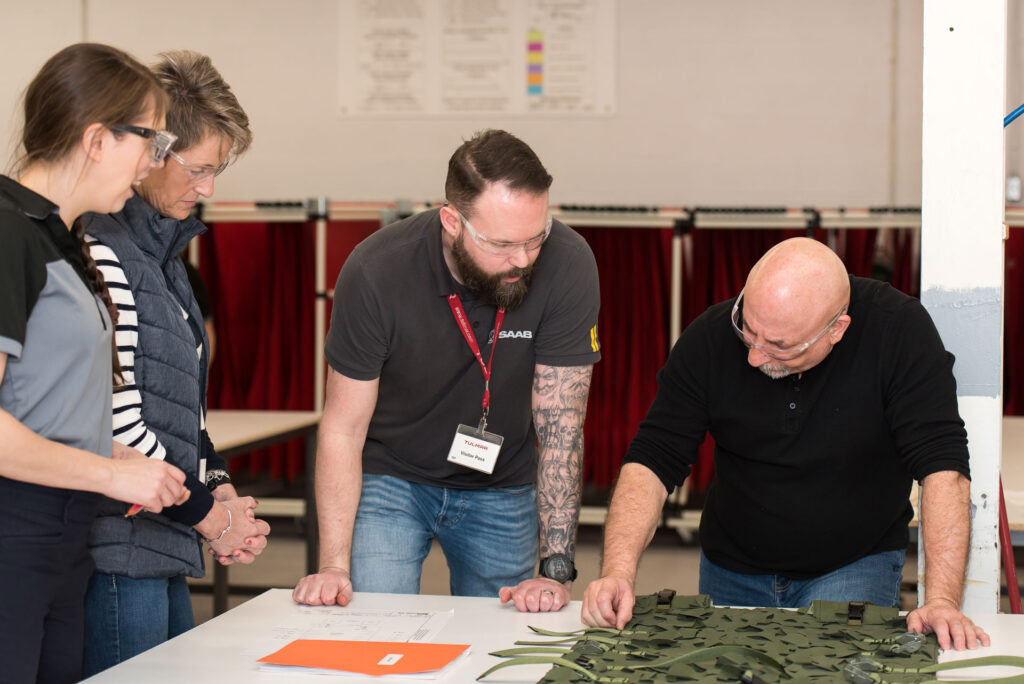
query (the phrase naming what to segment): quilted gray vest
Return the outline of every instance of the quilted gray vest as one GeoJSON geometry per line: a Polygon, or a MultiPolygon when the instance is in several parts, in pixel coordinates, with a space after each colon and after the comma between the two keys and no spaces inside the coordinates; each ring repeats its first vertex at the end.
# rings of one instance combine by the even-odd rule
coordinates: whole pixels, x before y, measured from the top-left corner
{"type": "MultiPolygon", "coordinates": [[[[165,447],[168,461],[190,474],[198,475],[200,454],[200,416],[205,407],[209,353],[200,313],[179,254],[191,238],[206,231],[205,225],[191,217],[183,221],[163,217],[152,207],[136,195],[115,215],[88,214],[84,219],[86,232],[111,249],[119,259],[135,301],[138,320],[138,341],[134,361],[135,381],[142,396],[142,420],[165,447]],[[197,340],[203,340],[202,358],[197,355],[197,340]],[[182,316],[182,308],[188,313],[188,321],[182,316]]],[[[192,528],[163,516],[143,512],[126,519],[127,505],[106,498],[91,532],[90,545],[97,571],[139,578],[186,576],[203,577],[204,567],[200,536],[192,528]]]]}

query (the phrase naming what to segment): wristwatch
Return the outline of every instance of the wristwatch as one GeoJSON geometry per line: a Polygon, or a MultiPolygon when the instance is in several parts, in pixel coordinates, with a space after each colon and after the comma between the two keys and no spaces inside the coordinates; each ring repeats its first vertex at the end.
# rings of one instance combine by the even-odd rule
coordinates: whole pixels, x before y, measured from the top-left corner
{"type": "Polygon", "coordinates": [[[218,487],[224,484],[231,484],[231,479],[229,475],[225,470],[218,469],[209,471],[205,474],[205,483],[209,491],[213,491],[218,487]]]}
{"type": "Polygon", "coordinates": [[[557,553],[540,560],[540,575],[558,582],[563,583],[576,579],[578,575],[577,570],[572,559],[565,554],[557,553]]]}

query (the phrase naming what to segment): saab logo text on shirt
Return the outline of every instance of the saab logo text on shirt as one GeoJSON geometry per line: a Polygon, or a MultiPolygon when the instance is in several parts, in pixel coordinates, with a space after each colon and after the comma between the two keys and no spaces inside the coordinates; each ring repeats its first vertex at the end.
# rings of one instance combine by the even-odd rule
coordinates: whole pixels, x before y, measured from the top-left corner
{"type": "MultiPolygon", "coordinates": [[[[521,330],[517,331],[511,330],[501,330],[499,334],[499,339],[503,340],[508,339],[532,339],[532,331],[528,330],[521,330]]],[[[494,339],[494,331],[491,329],[488,340],[488,344],[492,344],[494,339]]]]}

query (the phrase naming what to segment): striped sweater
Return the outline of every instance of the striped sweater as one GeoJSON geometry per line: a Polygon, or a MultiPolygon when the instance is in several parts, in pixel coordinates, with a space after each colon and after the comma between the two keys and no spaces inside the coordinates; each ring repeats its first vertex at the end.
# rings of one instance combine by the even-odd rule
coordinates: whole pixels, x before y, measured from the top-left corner
{"type": "MultiPolygon", "coordinates": [[[[142,417],[142,402],[141,393],[135,383],[135,354],[138,343],[138,320],[134,298],[119,259],[112,250],[91,236],[86,236],[91,255],[104,278],[112,300],[118,311],[118,322],[115,329],[115,335],[122,382],[113,392],[113,436],[115,441],[139,450],[149,458],[166,459],[166,450],[152,431],[148,429],[142,417]]],[[[205,414],[200,412],[200,427],[205,431],[205,414]]],[[[197,346],[197,357],[202,358],[202,344],[197,346]]],[[[184,320],[188,320],[188,313],[180,308],[184,320]]]]}

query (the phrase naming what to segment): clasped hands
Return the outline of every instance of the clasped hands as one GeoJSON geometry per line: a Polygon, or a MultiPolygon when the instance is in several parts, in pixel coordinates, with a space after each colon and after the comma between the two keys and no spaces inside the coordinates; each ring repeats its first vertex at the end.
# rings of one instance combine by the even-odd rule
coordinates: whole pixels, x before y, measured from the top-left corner
{"type": "MultiPolygon", "coordinates": [[[[239,497],[232,484],[223,484],[213,491],[214,504],[209,513],[194,528],[205,538],[218,540],[210,544],[210,552],[222,566],[236,563],[251,564],[267,545],[267,536],[270,532],[270,524],[256,518],[254,511],[259,503],[252,497],[239,497]],[[230,530],[221,535],[230,522],[230,530]]],[[[163,505],[181,504],[189,498],[189,491],[179,484],[185,479],[183,473],[169,464],[148,458],[137,449],[113,441],[112,460],[123,466],[149,466],[166,468],[178,474],[178,485],[182,493],[175,499],[163,505]]],[[[146,509],[158,513],[160,508],[147,505],[146,509]]]]}
{"type": "Polygon", "coordinates": [[[223,485],[214,492],[215,504],[209,515],[195,528],[206,538],[217,538],[226,525],[227,515],[218,515],[217,507],[222,507],[230,512],[231,527],[223,537],[214,542],[209,542],[209,551],[221,565],[230,565],[234,563],[251,564],[266,546],[270,528],[268,523],[255,517],[255,510],[259,503],[251,496],[237,497],[232,485],[223,485]],[[213,530],[204,529],[212,526],[213,530]],[[214,523],[218,519],[223,522],[214,523]],[[207,537],[207,531],[212,533],[207,537]]]}

